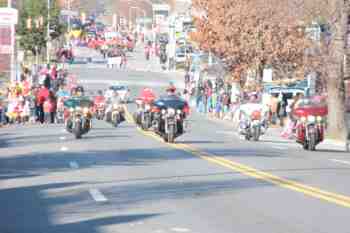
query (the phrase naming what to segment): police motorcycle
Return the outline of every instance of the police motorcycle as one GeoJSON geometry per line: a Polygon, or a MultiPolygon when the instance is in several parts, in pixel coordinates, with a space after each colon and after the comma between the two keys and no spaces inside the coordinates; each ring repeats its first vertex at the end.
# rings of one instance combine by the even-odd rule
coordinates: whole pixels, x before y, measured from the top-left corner
{"type": "Polygon", "coordinates": [[[259,141],[260,137],[264,134],[268,128],[268,122],[267,111],[264,111],[263,107],[261,104],[253,103],[248,103],[241,106],[240,108],[239,133],[239,134],[249,141],[251,140],[255,141],[259,141]]]}
{"type": "MultiPolygon", "coordinates": [[[[107,106],[105,114],[106,118],[106,121],[110,123],[115,127],[118,127],[121,122],[125,121],[125,110],[120,100],[117,100],[117,97],[110,97],[107,101],[107,106]]],[[[116,91],[115,94],[116,95],[117,95],[116,91]]]]}
{"type": "Polygon", "coordinates": [[[164,96],[155,101],[152,109],[153,115],[152,125],[154,132],[162,137],[164,141],[170,143],[174,143],[175,139],[183,134],[188,126],[186,119],[189,113],[189,107],[188,103],[181,98],[175,95],[167,95],[169,96],[164,96]]]}
{"type": "Polygon", "coordinates": [[[150,129],[152,125],[153,111],[152,113],[153,103],[156,97],[151,88],[146,88],[142,90],[140,97],[138,97],[135,101],[137,106],[137,110],[134,115],[134,119],[137,125],[139,125],[142,129],[146,131],[150,129]]]}
{"type": "Polygon", "coordinates": [[[92,113],[91,108],[93,105],[92,101],[88,98],[79,96],[77,97],[73,97],[68,99],[64,102],[65,110],[65,122],[66,130],[74,135],[76,139],[82,138],[82,135],[86,134],[91,130],[92,126],[92,113]]]}
{"type": "Polygon", "coordinates": [[[97,120],[102,120],[104,119],[106,107],[105,98],[102,93],[102,91],[98,91],[98,95],[94,98],[94,110],[95,116],[97,120]]]}

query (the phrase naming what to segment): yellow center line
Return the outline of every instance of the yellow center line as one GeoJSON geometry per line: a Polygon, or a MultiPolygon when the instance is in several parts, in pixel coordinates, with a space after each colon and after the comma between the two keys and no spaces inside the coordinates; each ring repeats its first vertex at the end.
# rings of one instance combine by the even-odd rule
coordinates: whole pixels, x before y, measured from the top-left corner
{"type": "MultiPolygon", "coordinates": [[[[176,149],[184,151],[196,156],[209,162],[214,163],[245,175],[251,177],[291,190],[316,198],[345,207],[350,208],[350,197],[348,196],[326,191],[321,189],[290,180],[271,174],[237,162],[223,158],[223,157],[201,151],[187,144],[178,143],[174,144],[165,143],[159,136],[152,132],[147,132],[137,127],[137,128],[143,135],[151,137],[176,149]]],[[[125,106],[126,118],[128,123],[134,123],[133,118],[125,106]]]]}

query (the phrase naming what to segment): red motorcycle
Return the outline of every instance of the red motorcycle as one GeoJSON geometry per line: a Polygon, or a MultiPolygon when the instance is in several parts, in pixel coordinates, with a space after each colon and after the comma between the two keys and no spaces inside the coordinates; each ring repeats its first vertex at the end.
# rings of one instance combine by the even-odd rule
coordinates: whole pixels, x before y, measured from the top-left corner
{"type": "Polygon", "coordinates": [[[103,120],[105,115],[106,105],[105,98],[102,96],[96,96],[94,100],[94,110],[95,116],[97,120],[103,120]]]}
{"type": "Polygon", "coordinates": [[[156,98],[156,96],[153,91],[153,90],[149,88],[146,88],[142,90],[140,97],[136,99],[137,109],[137,110],[134,115],[135,122],[144,130],[148,130],[152,125],[152,113],[153,103],[156,98]]]}
{"type": "Polygon", "coordinates": [[[296,141],[302,145],[305,150],[316,151],[316,146],[324,140],[324,134],[326,121],[326,117],[328,113],[328,109],[325,101],[309,98],[303,98],[296,106],[294,110],[293,115],[297,118],[296,131],[296,141]]]}

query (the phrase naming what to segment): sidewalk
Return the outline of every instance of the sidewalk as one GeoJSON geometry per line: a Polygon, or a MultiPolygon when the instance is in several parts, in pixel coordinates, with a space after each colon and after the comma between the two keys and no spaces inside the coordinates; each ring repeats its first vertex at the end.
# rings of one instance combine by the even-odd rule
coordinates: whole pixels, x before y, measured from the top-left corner
{"type": "MultiPolygon", "coordinates": [[[[294,139],[286,139],[280,136],[283,130],[284,129],[278,126],[270,126],[267,131],[265,135],[263,135],[261,139],[276,142],[289,142],[297,144],[294,139]]],[[[221,123],[223,123],[230,127],[232,127],[232,130],[237,132],[238,127],[238,120],[237,116],[229,119],[228,117],[225,119],[221,119],[214,117],[212,117],[207,114],[197,112],[196,107],[191,107],[193,113],[205,118],[214,122],[221,123]]],[[[339,141],[331,139],[326,138],[322,143],[317,146],[317,150],[328,151],[328,150],[339,151],[346,151],[346,142],[339,141]]],[[[237,133],[237,137],[239,137],[238,133],[237,133]]],[[[301,144],[300,147],[301,149],[301,144]]]]}

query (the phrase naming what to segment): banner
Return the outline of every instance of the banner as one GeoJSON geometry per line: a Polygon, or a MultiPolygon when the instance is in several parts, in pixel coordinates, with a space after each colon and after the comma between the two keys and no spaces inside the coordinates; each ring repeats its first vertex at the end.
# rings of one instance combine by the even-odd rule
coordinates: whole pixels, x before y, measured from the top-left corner
{"type": "Polygon", "coordinates": [[[12,41],[11,34],[12,36],[11,26],[1,26],[0,24],[0,54],[11,54],[12,50],[12,41]]]}

